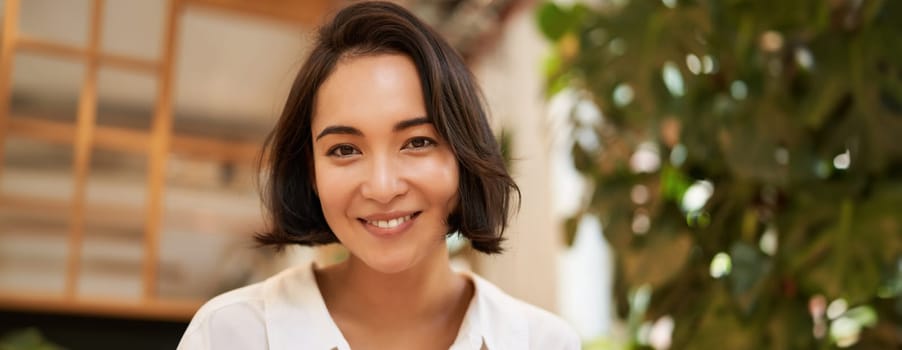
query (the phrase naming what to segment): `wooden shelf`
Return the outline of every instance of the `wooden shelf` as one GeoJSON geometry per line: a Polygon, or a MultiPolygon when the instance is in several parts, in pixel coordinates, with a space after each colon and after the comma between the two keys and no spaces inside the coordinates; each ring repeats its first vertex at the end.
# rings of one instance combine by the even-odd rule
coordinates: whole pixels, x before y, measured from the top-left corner
{"type": "MultiPolygon", "coordinates": [[[[139,206],[133,207],[113,204],[91,203],[85,207],[85,219],[95,227],[121,228],[137,232],[143,232],[143,225],[144,209],[139,206]]],[[[65,215],[71,208],[71,203],[67,200],[55,198],[37,198],[20,194],[6,194],[0,193],[0,209],[9,212],[28,212],[39,213],[43,212],[62,213],[58,218],[62,220],[68,219],[65,215]]],[[[210,214],[202,210],[193,210],[189,207],[170,208],[168,206],[165,210],[167,228],[190,228],[197,221],[196,217],[200,215],[209,217],[210,214]]],[[[259,216],[252,213],[244,216],[222,215],[216,217],[217,222],[223,222],[232,227],[252,227],[259,216]]],[[[4,234],[1,229],[0,234],[4,234]]]]}
{"type": "MultiPolygon", "coordinates": [[[[167,165],[171,155],[212,162],[251,165],[257,160],[260,146],[256,143],[218,138],[178,135],[173,132],[173,88],[181,17],[186,7],[192,6],[223,10],[251,17],[257,17],[310,27],[316,26],[338,2],[327,0],[166,0],[163,30],[163,47],[159,57],[147,59],[103,52],[100,43],[104,14],[103,0],[90,0],[88,44],[82,47],[20,35],[18,28],[21,0],[7,0],[4,5],[4,20],[0,43],[0,175],[8,179],[13,175],[4,161],[8,136],[28,138],[55,144],[72,146],[72,194],[62,200],[60,192],[41,197],[31,193],[0,193],[0,208],[15,217],[17,213],[29,214],[53,211],[53,220],[67,223],[66,236],[67,253],[59,258],[66,260],[62,292],[55,294],[30,293],[21,291],[0,291],[0,310],[12,310],[187,322],[202,304],[199,300],[164,299],[158,295],[160,281],[170,275],[160,263],[160,243],[164,226],[196,225],[197,208],[166,208],[169,198],[163,196],[165,189],[169,195],[179,192],[177,188],[167,188],[167,165]],[[85,67],[75,122],[61,122],[29,116],[13,115],[10,107],[13,66],[16,52],[28,52],[81,62],[85,67]],[[132,238],[142,240],[140,263],[128,266],[128,271],[99,269],[112,274],[139,270],[141,296],[134,299],[80,296],[78,284],[83,267],[97,271],[98,267],[82,260],[87,226],[100,224],[121,227],[130,223],[141,233],[132,238]],[[156,98],[149,130],[98,125],[98,73],[101,67],[111,67],[148,74],[157,80],[156,98]],[[140,206],[111,203],[88,203],[88,189],[92,152],[97,149],[147,156],[146,197],[140,206]]],[[[221,210],[212,215],[230,216],[225,218],[206,216],[205,220],[238,227],[248,218],[221,210]]],[[[117,261],[104,261],[99,266],[117,265],[117,261]]],[[[201,204],[216,208],[208,201],[201,204]]]]}
{"type": "Polygon", "coordinates": [[[229,11],[234,13],[282,22],[291,25],[298,25],[310,27],[314,27],[320,24],[326,14],[339,2],[327,0],[306,0],[302,1],[292,0],[182,0],[187,5],[229,11]]]}
{"type": "Polygon", "coordinates": [[[0,309],[7,310],[49,313],[57,313],[137,319],[148,319],[165,321],[188,322],[204,301],[194,300],[137,300],[102,298],[68,297],[58,294],[44,294],[1,292],[0,297],[0,309]]]}
{"type": "MultiPolygon", "coordinates": [[[[257,159],[260,147],[257,143],[237,141],[230,141],[206,137],[172,135],[170,150],[172,154],[197,159],[245,164],[252,164],[257,159]]],[[[71,123],[54,121],[34,117],[16,116],[10,116],[8,120],[8,131],[10,135],[35,139],[54,144],[71,145],[75,139],[77,126],[71,123]]],[[[93,146],[109,150],[136,154],[147,154],[150,140],[150,131],[108,126],[95,126],[94,133],[93,146]]]]}
{"type": "MultiPolygon", "coordinates": [[[[71,45],[56,43],[35,38],[20,36],[17,42],[17,49],[28,52],[32,52],[78,60],[86,60],[93,56],[86,49],[71,45]]],[[[101,65],[151,74],[156,74],[159,66],[155,61],[122,55],[106,53],[98,53],[96,56],[101,65]]]]}

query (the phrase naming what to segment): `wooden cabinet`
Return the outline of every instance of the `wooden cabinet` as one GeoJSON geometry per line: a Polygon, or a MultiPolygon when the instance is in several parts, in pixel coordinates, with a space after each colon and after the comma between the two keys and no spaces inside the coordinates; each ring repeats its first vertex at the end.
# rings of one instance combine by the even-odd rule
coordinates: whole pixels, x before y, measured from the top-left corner
{"type": "MultiPolygon", "coordinates": [[[[300,39],[332,6],[329,1],[172,0],[158,1],[161,21],[158,48],[135,53],[102,40],[108,35],[126,35],[106,28],[124,20],[104,16],[110,6],[122,6],[121,2],[85,1],[85,40],[68,41],[36,36],[21,30],[22,0],[5,0],[3,12],[3,30],[0,45],[0,309],[95,314],[119,317],[187,320],[207,297],[237,284],[245,274],[228,269],[256,259],[245,247],[251,232],[260,228],[262,215],[252,180],[262,129],[231,125],[228,132],[191,132],[192,126],[181,127],[175,117],[178,55],[184,12],[196,8],[216,11],[243,18],[261,18],[295,26],[300,39]],[[66,82],[55,85],[72,90],[70,99],[54,102],[22,100],[16,93],[16,65],[46,65],[28,72],[45,75],[66,82]],[[104,93],[114,92],[123,80],[141,88],[134,99],[148,105],[131,109],[104,102],[104,93]]],[[[215,125],[194,123],[204,130],[215,125]]],[[[291,67],[284,67],[285,75],[292,75],[291,67]]],[[[300,52],[290,60],[300,61],[300,52]]]]}

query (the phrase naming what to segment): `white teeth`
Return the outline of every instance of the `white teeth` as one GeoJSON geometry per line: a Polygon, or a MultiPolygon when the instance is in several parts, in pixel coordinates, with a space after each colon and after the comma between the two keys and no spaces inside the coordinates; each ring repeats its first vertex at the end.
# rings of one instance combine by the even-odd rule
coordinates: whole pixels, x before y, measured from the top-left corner
{"type": "Polygon", "coordinates": [[[396,227],[409,220],[412,215],[402,217],[389,220],[383,220],[369,221],[368,223],[377,227],[387,229],[396,227]]]}

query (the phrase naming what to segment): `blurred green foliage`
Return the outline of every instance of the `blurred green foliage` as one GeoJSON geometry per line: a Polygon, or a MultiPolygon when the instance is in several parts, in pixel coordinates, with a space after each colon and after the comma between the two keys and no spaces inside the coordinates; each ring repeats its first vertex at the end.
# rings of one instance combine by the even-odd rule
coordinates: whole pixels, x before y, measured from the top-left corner
{"type": "Polygon", "coordinates": [[[61,350],[62,348],[46,340],[38,330],[33,328],[27,328],[9,332],[0,337],[0,350],[61,350]]]}
{"type": "Polygon", "coordinates": [[[794,349],[844,347],[902,349],[902,0],[608,0],[597,6],[544,4],[537,11],[537,24],[555,48],[545,65],[548,98],[570,97],[577,106],[589,101],[603,117],[594,119],[582,108],[572,109],[573,161],[591,188],[581,212],[565,224],[571,238],[582,214],[601,217],[605,236],[616,253],[615,296],[620,317],[629,316],[631,291],[650,287],[650,300],[639,322],[629,322],[632,348],[648,346],[638,329],[668,314],[674,321],[671,349],[794,349]],[[719,252],[726,258],[712,266],[719,252]]]}

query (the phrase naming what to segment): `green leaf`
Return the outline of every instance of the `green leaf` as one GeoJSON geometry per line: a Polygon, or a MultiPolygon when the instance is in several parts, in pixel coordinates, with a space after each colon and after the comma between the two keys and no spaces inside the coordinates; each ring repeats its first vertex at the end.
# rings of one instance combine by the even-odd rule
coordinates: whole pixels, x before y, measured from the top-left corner
{"type": "Polygon", "coordinates": [[[562,37],[570,28],[572,19],[571,16],[555,3],[549,1],[543,3],[539,8],[537,12],[537,20],[540,30],[546,38],[552,41],[556,41],[562,37]]]}
{"type": "Polygon", "coordinates": [[[0,338],[0,349],[5,350],[53,350],[62,349],[61,347],[46,340],[39,330],[32,328],[27,328],[13,331],[5,334],[0,338]]]}
{"type": "Polygon", "coordinates": [[[580,222],[582,218],[582,214],[580,214],[569,218],[565,220],[564,226],[565,234],[565,242],[568,247],[573,245],[578,227],[580,222]]]}
{"type": "Polygon", "coordinates": [[[615,294],[625,315],[625,295],[636,285],[649,282],[655,296],[642,321],[670,314],[676,321],[672,349],[807,349],[831,343],[814,337],[807,302],[816,294],[872,308],[877,318],[865,310],[851,313],[876,327],[861,334],[861,344],[896,344],[891,315],[902,314],[902,298],[892,274],[902,254],[902,147],[902,21],[902,1],[864,0],[860,6],[843,1],[800,0],[796,1],[759,0],[683,1],[671,9],[656,1],[621,0],[587,10],[584,20],[575,20],[576,7],[544,9],[572,23],[557,22],[555,53],[565,55],[547,80],[553,92],[566,86],[591,95],[605,117],[605,126],[594,131],[604,144],[599,152],[573,148],[572,155],[593,189],[585,209],[605,222],[604,234],[617,255],[615,294]],[[635,175],[627,165],[641,142],[660,139],[662,119],[675,120],[680,126],[677,140],[662,148],[660,172],[635,175]],[[708,179],[717,187],[701,213],[682,213],[678,205],[695,179],[708,179]],[[661,66],[672,61],[684,78],[685,95],[677,99],[669,95],[661,78],[661,66]],[[712,255],[727,251],[732,257],[732,273],[721,279],[711,279],[708,269],[712,255]],[[765,229],[774,230],[778,245],[772,256],[760,252],[757,243],[765,229]],[[689,72],[692,55],[715,62],[716,70],[707,73],[689,72]],[[650,229],[642,235],[632,232],[633,219],[639,211],[650,218],[650,229]],[[621,83],[630,87],[631,103],[617,105],[611,96],[621,83]],[[648,201],[633,201],[630,194],[639,184],[648,190],[648,201]],[[834,157],[849,148],[851,167],[835,166],[834,157]],[[676,167],[667,161],[671,149],[686,150],[676,167]],[[560,43],[563,37],[578,38],[578,51],[560,43]],[[765,49],[764,40],[778,40],[775,49],[765,49]],[[701,226],[693,218],[705,215],[710,224],[701,226]],[[690,238],[689,245],[676,238],[682,235],[690,238]]]}
{"type": "Polygon", "coordinates": [[[811,97],[806,101],[807,106],[803,115],[806,126],[815,129],[820,128],[829,115],[833,112],[835,107],[839,101],[839,97],[846,93],[846,88],[847,84],[842,81],[842,77],[830,77],[819,83],[811,97]]]}
{"type": "Polygon", "coordinates": [[[866,24],[870,23],[879,14],[883,7],[885,0],[869,0],[864,2],[863,8],[861,12],[862,21],[866,24]]]}
{"type": "Polygon", "coordinates": [[[667,166],[662,169],[661,178],[661,192],[664,198],[671,200],[679,204],[682,200],[683,195],[688,189],[691,186],[690,179],[675,168],[667,166]]]}
{"type": "Polygon", "coordinates": [[[647,284],[653,287],[658,287],[670,281],[685,265],[691,249],[693,240],[689,235],[684,233],[670,238],[656,238],[640,249],[632,249],[620,252],[623,261],[625,277],[630,285],[642,285],[647,284]]]}
{"type": "Polygon", "coordinates": [[[742,242],[735,242],[730,249],[730,255],[732,259],[732,270],[729,276],[730,285],[732,294],[746,314],[751,313],[757,302],[766,278],[771,271],[772,265],[768,258],[760,252],[754,247],[742,242]]]}
{"type": "MultiPolygon", "coordinates": [[[[707,300],[700,312],[701,316],[694,324],[695,330],[685,338],[681,340],[686,343],[674,348],[709,349],[737,349],[744,350],[759,349],[764,347],[756,346],[761,339],[756,333],[756,329],[749,328],[733,311],[729,295],[720,288],[707,290],[707,295],[699,296],[707,300]]],[[[678,345],[680,340],[676,341],[678,345]]]]}
{"type": "Polygon", "coordinates": [[[845,312],[843,316],[850,318],[854,320],[859,324],[866,327],[871,327],[877,324],[878,318],[876,311],[872,307],[867,305],[863,305],[851,309],[845,312]]]}
{"type": "MultiPolygon", "coordinates": [[[[559,73],[563,67],[563,61],[560,55],[555,51],[547,55],[543,61],[542,66],[543,74],[546,79],[552,79],[561,74],[559,73]]],[[[553,94],[549,95],[553,97],[553,94]]]]}

